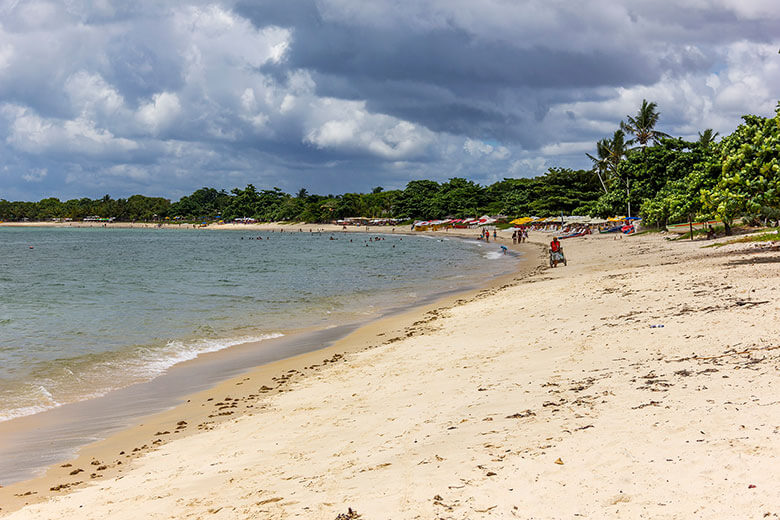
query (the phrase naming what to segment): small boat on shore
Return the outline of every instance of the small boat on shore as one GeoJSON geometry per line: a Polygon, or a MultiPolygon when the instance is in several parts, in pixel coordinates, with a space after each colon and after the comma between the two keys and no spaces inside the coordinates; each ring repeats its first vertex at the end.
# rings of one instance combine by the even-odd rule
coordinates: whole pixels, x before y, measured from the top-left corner
{"type": "MultiPolygon", "coordinates": [[[[668,231],[674,233],[680,234],[684,234],[689,232],[691,228],[691,223],[685,222],[666,226],[668,231]]],[[[693,230],[699,230],[706,229],[706,227],[711,225],[714,226],[718,225],[722,225],[722,221],[716,220],[709,220],[711,221],[696,222],[692,223],[693,230]]]]}
{"type": "Polygon", "coordinates": [[[623,225],[622,223],[618,225],[613,227],[601,230],[598,231],[602,234],[618,232],[622,231],[623,225]]]}
{"type": "Polygon", "coordinates": [[[582,230],[577,232],[566,234],[567,235],[558,236],[559,240],[584,236],[584,235],[589,234],[587,230],[582,230]]]}

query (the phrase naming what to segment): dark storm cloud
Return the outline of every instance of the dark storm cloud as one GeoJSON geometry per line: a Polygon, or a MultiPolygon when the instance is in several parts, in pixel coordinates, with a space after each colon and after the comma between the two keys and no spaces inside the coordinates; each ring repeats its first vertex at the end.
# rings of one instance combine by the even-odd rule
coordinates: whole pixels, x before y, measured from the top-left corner
{"type": "Polygon", "coordinates": [[[370,109],[416,122],[436,131],[486,138],[518,142],[527,147],[538,147],[537,134],[529,127],[546,115],[546,89],[587,89],[606,86],[629,86],[656,82],[660,78],[661,69],[655,59],[627,50],[557,50],[538,43],[526,48],[521,35],[513,42],[486,40],[457,27],[447,27],[422,33],[403,26],[395,26],[383,29],[324,21],[313,2],[300,2],[288,11],[279,6],[238,4],[237,11],[248,17],[259,27],[271,24],[291,25],[294,29],[292,45],[284,65],[314,71],[319,94],[350,99],[366,99],[370,109]]]}
{"type": "Polygon", "coordinates": [[[234,10],[239,14],[251,20],[258,26],[262,27],[270,25],[289,27],[296,27],[306,31],[322,25],[323,21],[318,8],[314,0],[298,0],[300,1],[282,2],[261,1],[251,2],[242,1],[235,4],[234,10]]]}
{"type": "Polygon", "coordinates": [[[630,52],[619,50],[609,53],[601,51],[580,52],[548,48],[542,45],[524,48],[501,42],[479,40],[462,30],[454,29],[438,30],[425,34],[419,34],[395,31],[378,31],[370,29],[327,25],[314,32],[297,31],[289,57],[291,65],[329,74],[345,75],[355,79],[368,78],[381,81],[414,81],[434,84],[448,89],[458,95],[473,95],[475,90],[528,87],[532,88],[583,87],[629,85],[657,80],[660,73],[649,60],[630,52]]]}
{"type": "MultiPolygon", "coordinates": [[[[147,35],[140,34],[124,35],[112,39],[107,43],[105,51],[107,55],[112,56],[109,66],[105,68],[104,78],[111,83],[121,86],[121,93],[127,98],[134,101],[150,96],[161,90],[176,90],[182,87],[185,81],[182,75],[180,59],[176,54],[160,52],[161,48],[171,48],[172,43],[169,38],[145,27],[149,31],[147,35]]],[[[162,27],[157,28],[165,31],[162,27]]]]}

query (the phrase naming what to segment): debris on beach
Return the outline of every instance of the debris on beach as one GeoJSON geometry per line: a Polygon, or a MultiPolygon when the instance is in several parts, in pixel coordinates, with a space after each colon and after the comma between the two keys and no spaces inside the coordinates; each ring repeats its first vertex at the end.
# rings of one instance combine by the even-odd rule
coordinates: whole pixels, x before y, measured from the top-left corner
{"type": "Polygon", "coordinates": [[[336,520],[350,520],[359,519],[363,517],[355,511],[350,508],[348,508],[348,512],[346,513],[339,514],[336,518],[336,520]]]}
{"type": "Polygon", "coordinates": [[[534,412],[529,409],[525,410],[526,411],[516,413],[505,417],[508,419],[513,419],[524,418],[537,415],[534,412]]]}

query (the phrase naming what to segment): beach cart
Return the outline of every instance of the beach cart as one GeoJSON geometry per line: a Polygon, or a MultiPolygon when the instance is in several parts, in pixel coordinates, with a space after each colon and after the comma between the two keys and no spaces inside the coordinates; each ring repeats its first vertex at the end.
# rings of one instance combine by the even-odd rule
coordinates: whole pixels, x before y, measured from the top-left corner
{"type": "Polygon", "coordinates": [[[566,267],[567,263],[562,247],[556,252],[552,251],[552,249],[549,250],[550,267],[555,268],[558,263],[562,263],[566,267]]]}

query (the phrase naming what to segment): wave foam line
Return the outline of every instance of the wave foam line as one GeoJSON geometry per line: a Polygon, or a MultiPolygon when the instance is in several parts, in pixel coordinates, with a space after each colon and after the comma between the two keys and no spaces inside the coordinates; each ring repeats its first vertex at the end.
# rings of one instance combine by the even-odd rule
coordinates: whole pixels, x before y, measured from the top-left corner
{"type": "MultiPolygon", "coordinates": [[[[142,380],[130,384],[151,380],[161,375],[174,365],[194,359],[202,354],[223,350],[237,345],[282,337],[283,333],[270,333],[257,336],[246,336],[223,339],[202,339],[191,341],[168,341],[165,349],[159,350],[146,349],[144,355],[119,362],[99,363],[93,368],[102,371],[130,374],[142,380]]],[[[6,421],[43,412],[67,404],[57,401],[48,389],[39,384],[33,397],[39,404],[20,406],[0,411],[0,422],[6,421]]],[[[122,385],[83,395],[74,401],[82,401],[100,397],[121,387],[122,385]]],[[[72,371],[65,369],[73,375],[72,371]]]]}

